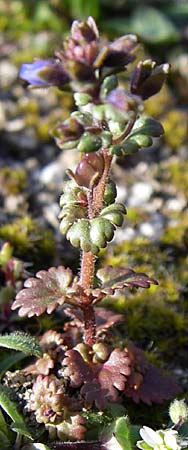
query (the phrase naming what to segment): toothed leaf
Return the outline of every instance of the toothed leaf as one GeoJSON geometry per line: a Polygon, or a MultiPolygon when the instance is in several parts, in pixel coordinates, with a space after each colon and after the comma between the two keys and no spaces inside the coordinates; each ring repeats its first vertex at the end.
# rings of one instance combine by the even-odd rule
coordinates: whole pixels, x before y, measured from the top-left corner
{"type": "Polygon", "coordinates": [[[152,145],[154,137],[160,137],[164,132],[162,125],[156,120],[152,118],[147,117],[137,119],[131,132],[127,138],[120,144],[111,146],[110,151],[112,154],[116,154],[118,156],[124,156],[138,152],[140,148],[144,147],[148,147],[152,145]]]}
{"type": "Polygon", "coordinates": [[[69,239],[72,245],[76,247],[80,247],[83,251],[87,252],[91,251],[93,254],[97,254],[101,248],[106,248],[107,242],[111,241],[114,235],[114,225],[107,219],[102,217],[98,217],[91,220],[87,219],[81,219],[74,223],[69,229],[67,235],[67,239],[69,239]]]}
{"type": "Polygon", "coordinates": [[[76,288],[72,287],[73,279],[73,274],[71,270],[62,266],[56,268],[52,267],[46,271],[40,271],[36,274],[36,278],[30,278],[24,283],[25,288],[20,291],[16,297],[16,299],[12,305],[12,309],[20,308],[19,313],[20,316],[26,316],[31,317],[35,315],[39,316],[46,311],[49,315],[58,305],[62,305],[66,302],[69,303],[69,301],[75,292],[76,288]]]}
{"type": "MultiPolygon", "coordinates": [[[[129,268],[120,267],[116,266],[115,267],[111,266],[106,266],[106,267],[98,270],[97,276],[102,283],[101,291],[105,290],[108,294],[108,288],[110,295],[119,289],[122,289],[126,287],[132,287],[130,288],[136,287],[149,288],[151,284],[158,284],[157,281],[152,278],[148,277],[145,273],[138,273],[133,270],[129,268]]],[[[96,291],[97,294],[97,288],[96,291]]]]}
{"type": "Polygon", "coordinates": [[[147,358],[143,351],[137,347],[130,343],[127,348],[128,352],[131,362],[131,373],[126,385],[124,392],[126,396],[131,397],[135,403],[139,403],[141,401],[149,405],[153,403],[159,404],[166,400],[174,397],[179,393],[179,389],[174,379],[170,376],[163,373],[160,369],[153,366],[147,358]]]}
{"type": "Polygon", "coordinates": [[[66,366],[64,376],[69,378],[72,387],[81,387],[80,394],[84,397],[86,405],[90,405],[94,403],[99,410],[104,409],[108,401],[117,401],[119,395],[119,391],[123,391],[128,377],[130,374],[130,362],[127,351],[116,349],[110,354],[106,362],[97,364],[95,363],[85,361],[82,356],[78,351],[73,349],[74,350],[68,350],[65,354],[65,358],[62,365],[66,366]]]}
{"type": "Polygon", "coordinates": [[[100,211],[100,216],[104,217],[110,221],[113,224],[117,226],[122,226],[124,218],[124,216],[126,213],[126,209],[124,205],[120,203],[114,203],[102,209],[101,213],[100,211]]]}

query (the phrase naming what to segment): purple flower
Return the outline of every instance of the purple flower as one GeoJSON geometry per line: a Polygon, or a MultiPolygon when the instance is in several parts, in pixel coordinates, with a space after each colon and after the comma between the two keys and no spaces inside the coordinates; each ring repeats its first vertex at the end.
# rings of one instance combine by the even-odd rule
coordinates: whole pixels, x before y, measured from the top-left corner
{"type": "Polygon", "coordinates": [[[139,98],[123,89],[124,88],[116,88],[109,92],[106,98],[107,102],[110,103],[119,110],[126,112],[130,110],[131,109],[135,110],[133,109],[137,108],[140,103],[139,98]]]}
{"type": "Polygon", "coordinates": [[[52,86],[52,85],[56,86],[61,87],[65,84],[71,80],[65,69],[62,63],[58,62],[52,59],[50,60],[39,60],[32,62],[34,63],[23,64],[20,71],[19,76],[30,84],[36,86],[43,87],[52,86]]]}

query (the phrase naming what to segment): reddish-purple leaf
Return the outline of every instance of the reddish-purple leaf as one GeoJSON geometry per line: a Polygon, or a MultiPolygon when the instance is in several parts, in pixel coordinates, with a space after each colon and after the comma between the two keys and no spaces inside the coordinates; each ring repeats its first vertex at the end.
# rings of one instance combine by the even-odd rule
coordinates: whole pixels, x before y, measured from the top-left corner
{"type": "Polygon", "coordinates": [[[149,288],[151,284],[158,284],[156,280],[147,276],[145,273],[138,273],[133,270],[129,268],[120,267],[116,266],[106,266],[106,267],[98,270],[97,276],[102,283],[101,289],[96,289],[92,291],[93,295],[97,297],[97,293],[100,297],[100,292],[104,292],[107,295],[111,295],[117,290],[124,289],[122,288],[129,287],[131,288],[136,287],[149,288]]]}
{"type": "MultiPolygon", "coordinates": [[[[97,337],[104,333],[111,327],[120,322],[124,320],[124,316],[121,314],[114,313],[113,311],[107,310],[107,309],[99,307],[95,309],[96,325],[96,333],[97,337]]],[[[70,324],[70,326],[74,327],[83,328],[84,326],[83,314],[82,311],[75,308],[67,308],[66,307],[65,312],[68,316],[72,318],[72,320],[70,324]]]]}
{"type": "Polygon", "coordinates": [[[119,391],[124,391],[128,376],[130,375],[130,362],[127,350],[114,349],[109,356],[108,360],[103,363],[96,363],[84,361],[80,353],[76,350],[68,350],[65,354],[65,358],[62,365],[66,366],[64,372],[64,376],[69,378],[72,387],[81,387],[80,393],[85,398],[85,402],[87,406],[94,403],[99,410],[104,409],[108,401],[117,401],[119,395],[119,391]]]}
{"type": "Polygon", "coordinates": [[[118,391],[122,391],[125,389],[125,385],[127,380],[127,378],[130,374],[131,370],[130,369],[130,362],[128,354],[125,350],[121,350],[118,348],[113,350],[108,359],[102,366],[99,372],[98,377],[100,384],[103,388],[107,390],[108,394],[108,399],[115,402],[118,398],[118,391]]]}
{"type": "Polygon", "coordinates": [[[65,357],[63,361],[63,365],[67,367],[65,368],[64,372],[64,376],[69,378],[72,387],[79,387],[84,383],[87,381],[91,381],[93,376],[92,374],[92,370],[87,362],[83,359],[81,355],[77,350],[71,349],[72,350],[68,350],[65,354],[65,357]]]}
{"type": "Polygon", "coordinates": [[[62,266],[56,268],[52,267],[46,271],[44,270],[40,271],[36,274],[36,278],[31,278],[27,279],[24,285],[26,287],[17,294],[16,299],[12,305],[12,309],[20,308],[19,313],[20,316],[26,316],[31,317],[35,315],[39,316],[46,311],[49,315],[58,305],[64,304],[64,302],[71,303],[71,298],[75,295],[76,285],[73,285],[73,276],[72,272],[68,267],[67,269],[62,266]]]}
{"type": "Polygon", "coordinates": [[[142,350],[131,344],[128,348],[128,353],[131,360],[132,370],[131,374],[127,381],[125,388],[124,394],[127,396],[132,398],[135,403],[142,401],[150,406],[153,402],[159,404],[166,400],[167,400],[178,394],[179,390],[177,385],[172,376],[166,375],[159,369],[153,366],[148,360],[142,350]]]}

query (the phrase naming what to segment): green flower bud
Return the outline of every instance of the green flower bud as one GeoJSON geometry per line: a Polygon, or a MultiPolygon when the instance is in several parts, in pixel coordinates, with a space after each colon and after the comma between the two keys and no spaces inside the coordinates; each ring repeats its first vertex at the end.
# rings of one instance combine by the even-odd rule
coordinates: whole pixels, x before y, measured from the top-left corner
{"type": "Polygon", "coordinates": [[[76,104],[78,107],[81,106],[87,105],[90,101],[91,103],[92,98],[89,94],[83,93],[75,93],[74,95],[74,99],[76,104]]]}
{"type": "Polygon", "coordinates": [[[85,132],[81,138],[77,148],[79,152],[84,153],[82,152],[88,153],[93,152],[99,150],[102,144],[102,141],[100,137],[94,134],[88,133],[90,132],[85,132]]]}
{"type": "Polygon", "coordinates": [[[177,399],[176,399],[170,404],[169,411],[170,418],[174,424],[176,424],[178,423],[181,418],[183,422],[188,420],[188,407],[184,399],[179,400],[177,399]]]}
{"type": "Polygon", "coordinates": [[[83,357],[84,361],[89,362],[91,361],[91,347],[84,343],[80,343],[76,345],[75,350],[77,350],[81,355],[83,357]]]}
{"type": "Polygon", "coordinates": [[[104,202],[106,206],[110,205],[110,204],[114,203],[115,199],[117,195],[117,191],[115,183],[111,180],[110,179],[106,186],[104,196],[104,202]]]}
{"type": "Polygon", "coordinates": [[[109,354],[109,350],[107,346],[103,343],[101,342],[99,342],[93,345],[93,349],[94,353],[93,360],[94,363],[103,362],[107,360],[109,354]]]}

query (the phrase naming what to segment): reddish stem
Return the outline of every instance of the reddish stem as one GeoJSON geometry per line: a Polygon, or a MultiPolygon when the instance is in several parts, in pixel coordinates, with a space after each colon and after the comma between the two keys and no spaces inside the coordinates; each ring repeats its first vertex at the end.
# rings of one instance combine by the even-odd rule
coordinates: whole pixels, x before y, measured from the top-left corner
{"type": "Polygon", "coordinates": [[[127,126],[124,131],[118,138],[114,138],[113,140],[113,144],[119,144],[128,136],[132,129],[135,123],[136,118],[137,116],[135,112],[134,114],[130,119],[127,124],[127,126]]]}
{"type": "MultiPolygon", "coordinates": [[[[103,149],[104,164],[104,170],[100,180],[96,187],[94,188],[88,197],[88,217],[91,219],[98,215],[103,205],[105,188],[108,178],[112,160],[112,155],[108,154],[108,149],[103,149]]],[[[85,343],[91,346],[95,343],[96,339],[96,328],[94,308],[91,302],[91,296],[84,295],[82,299],[83,310],[84,318],[84,339],[85,343]]],[[[81,286],[86,290],[92,288],[95,268],[95,261],[96,259],[92,252],[83,252],[82,255],[81,265],[80,282],[81,286]]]]}

